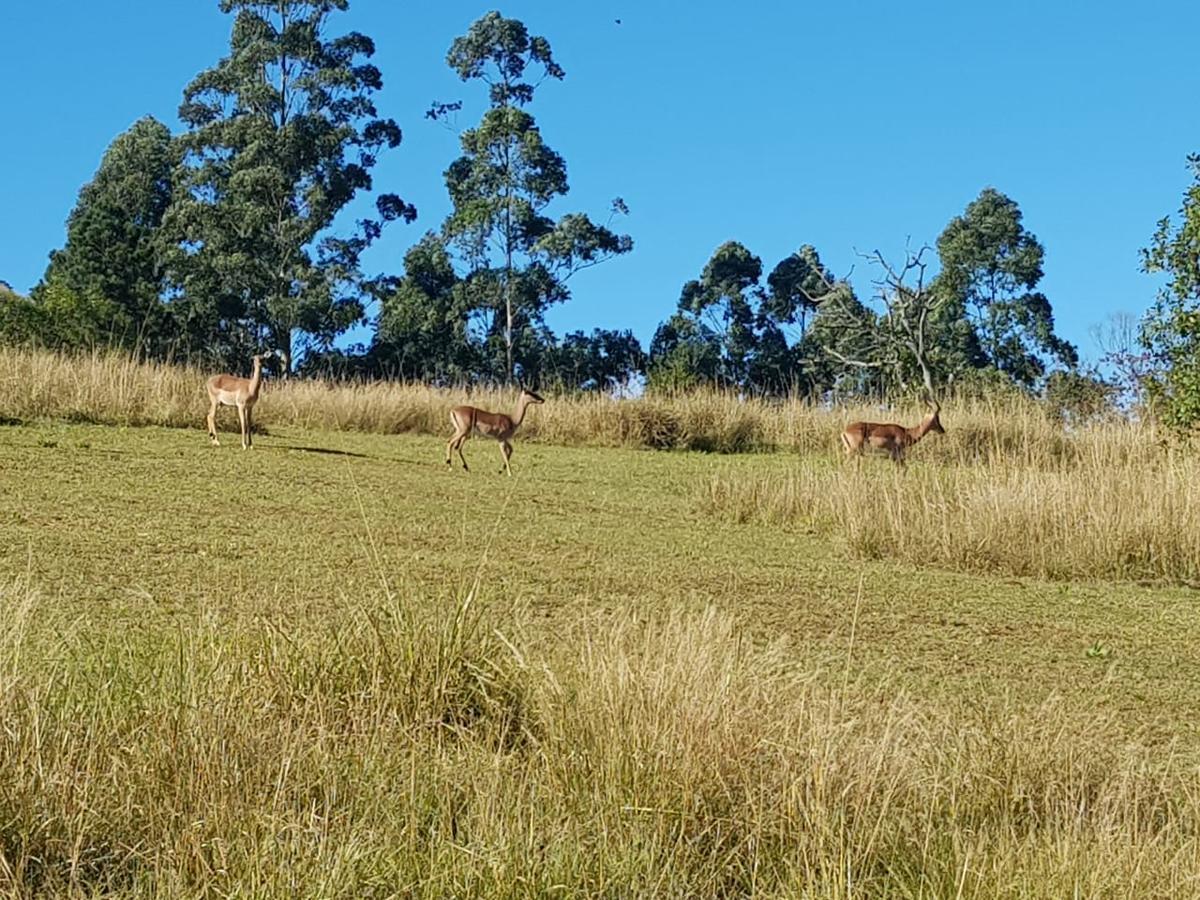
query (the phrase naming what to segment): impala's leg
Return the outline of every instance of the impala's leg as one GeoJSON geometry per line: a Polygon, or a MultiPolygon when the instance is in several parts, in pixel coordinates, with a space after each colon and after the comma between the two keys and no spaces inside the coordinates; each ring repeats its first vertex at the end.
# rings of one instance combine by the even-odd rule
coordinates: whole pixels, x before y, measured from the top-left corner
{"type": "Polygon", "coordinates": [[[457,451],[460,458],[464,471],[469,471],[468,465],[462,452],[462,446],[469,437],[469,432],[463,435],[458,441],[457,447],[457,451]]]}
{"type": "Polygon", "coordinates": [[[207,423],[209,435],[214,446],[220,446],[215,423],[215,417],[219,403],[215,397],[211,399],[210,411],[207,416],[207,423]]]}
{"type": "Polygon", "coordinates": [[[237,408],[241,430],[242,444],[242,450],[248,449],[247,436],[248,431],[247,426],[247,415],[245,405],[238,403],[237,408]]]}
{"type": "Polygon", "coordinates": [[[504,469],[510,478],[512,474],[509,461],[513,451],[512,445],[506,440],[500,442],[500,447],[504,463],[504,469]]]}
{"type": "MultiPolygon", "coordinates": [[[[461,459],[461,444],[467,438],[464,432],[456,430],[455,434],[451,438],[447,445],[445,462],[448,467],[452,466],[452,451],[458,451],[461,459]]],[[[465,467],[465,459],[464,461],[464,469],[465,467]]]]}
{"type": "Polygon", "coordinates": [[[248,403],[245,409],[245,413],[246,449],[253,449],[252,424],[252,412],[253,406],[248,403]]]}

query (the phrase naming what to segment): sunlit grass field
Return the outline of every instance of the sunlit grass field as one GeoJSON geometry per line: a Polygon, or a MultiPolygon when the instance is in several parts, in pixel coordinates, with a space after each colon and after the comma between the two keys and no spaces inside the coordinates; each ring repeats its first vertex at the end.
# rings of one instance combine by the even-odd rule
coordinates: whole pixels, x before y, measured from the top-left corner
{"type": "MultiPolygon", "coordinates": [[[[982,478],[1006,451],[1027,471],[1071,472],[1089,464],[1073,436],[1054,459],[1008,444],[954,436],[954,411],[943,415],[949,434],[914,448],[906,483],[881,459],[848,469],[832,452],[836,428],[812,450],[728,454],[556,445],[544,433],[516,443],[513,479],[503,478],[495,444],[468,441],[469,475],[443,466],[444,438],[303,428],[274,419],[251,452],[207,446],[198,403],[195,428],[70,425],[34,416],[0,430],[0,892],[16,895],[401,897],[405,896],[1200,897],[1200,671],[1194,663],[1200,611],[1186,571],[1040,571],[891,544],[857,545],[845,525],[941,479],[982,478]],[[823,485],[843,494],[817,502],[823,485]]],[[[1123,435],[1104,437],[1110,458],[1163,451],[1123,435]]],[[[553,402],[530,413],[553,423],[553,402]]]]}

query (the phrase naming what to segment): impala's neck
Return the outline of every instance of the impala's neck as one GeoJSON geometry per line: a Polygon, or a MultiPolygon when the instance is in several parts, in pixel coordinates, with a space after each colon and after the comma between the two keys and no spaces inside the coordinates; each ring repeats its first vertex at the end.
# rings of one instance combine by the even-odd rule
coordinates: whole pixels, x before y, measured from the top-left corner
{"type": "Polygon", "coordinates": [[[922,421],[920,425],[913,428],[906,429],[913,443],[917,442],[925,436],[931,428],[939,413],[934,412],[927,415],[922,421]]]}
{"type": "Polygon", "coordinates": [[[523,393],[518,400],[517,405],[512,419],[514,431],[520,427],[531,399],[523,393]]]}
{"type": "Polygon", "coordinates": [[[254,360],[252,376],[250,380],[249,391],[250,395],[256,397],[260,388],[262,372],[262,364],[261,360],[254,360]]]}

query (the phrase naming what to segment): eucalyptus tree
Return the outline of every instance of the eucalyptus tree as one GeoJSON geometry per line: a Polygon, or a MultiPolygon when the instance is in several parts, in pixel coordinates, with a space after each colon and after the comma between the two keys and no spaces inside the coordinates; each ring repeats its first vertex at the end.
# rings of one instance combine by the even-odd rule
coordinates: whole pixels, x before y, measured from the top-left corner
{"type": "Polygon", "coordinates": [[[380,70],[369,62],[376,48],[368,36],[354,31],[333,35],[335,14],[347,11],[348,0],[220,0],[221,11],[234,15],[229,54],[188,84],[178,115],[188,129],[180,139],[182,151],[174,195],[164,223],[170,239],[168,270],[193,351],[248,352],[267,345],[278,353],[286,372],[298,350],[327,348],[337,336],[364,317],[361,254],[380,235],[384,222],[415,219],[415,209],[392,193],[376,197],[375,214],[343,232],[334,231],[335,219],[357,195],[373,190],[372,170],[380,153],[401,143],[401,130],[393,120],[379,116],[373,97],[383,85],[380,70]]]}
{"type": "Polygon", "coordinates": [[[1016,202],[993,188],[986,189],[947,225],[936,243],[941,266],[936,288],[949,296],[942,344],[960,344],[964,361],[972,357],[1002,372],[1022,386],[1031,387],[1046,374],[1048,360],[1072,368],[1079,362],[1075,347],[1055,334],[1052,308],[1047,296],[1036,289],[1043,275],[1044,249],[1036,236],[1023,227],[1022,214],[1016,202]],[[971,324],[970,332],[954,327],[962,318],[971,324]]]}
{"type": "MultiPolygon", "coordinates": [[[[442,236],[462,266],[463,296],[469,299],[471,325],[492,361],[492,371],[509,381],[534,365],[539,354],[545,309],[570,297],[567,281],[573,273],[632,250],[631,238],[596,223],[583,213],[567,213],[555,219],[549,212],[550,203],[569,192],[565,160],[546,143],[528,107],[538,86],[548,79],[561,80],[565,74],[544,37],[531,35],[523,23],[491,11],[472,24],[466,34],[454,39],[446,61],[464,82],[479,82],[487,87],[488,106],[477,126],[461,132],[461,154],[444,173],[453,209],[443,225],[442,236]]],[[[463,106],[460,102],[435,105],[428,115],[445,122],[463,106]]],[[[615,200],[613,215],[627,212],[623,201],[615,200]]]]}
{"type": "Polygon", "coordinates": [[[729,385],[744,386],[748,385],[751,366],[758,343],[756,329],[757,309],[762,293],[758,283],[762,274],[762,260],[737,241],[727,241],[716,249],[702,271],[700,278],[686,282],[682,289],[678,307],[680,313],[690,314],[720,338],[722,353],[720,379],[729,385]]]}

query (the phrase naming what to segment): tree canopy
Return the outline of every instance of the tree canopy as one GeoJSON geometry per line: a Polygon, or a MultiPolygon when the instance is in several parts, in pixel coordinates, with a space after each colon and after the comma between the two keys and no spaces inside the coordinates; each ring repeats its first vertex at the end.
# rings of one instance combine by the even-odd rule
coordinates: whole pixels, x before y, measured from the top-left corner
{"type": "Polygon", "coordinates": [[[372,170],[381,152],[401,144],[401,130],[393,120],[379,116],[373,98],[384,85],[380,71],[368,61],[374,53],[374,41],[359,32],[332,35],[334,14],[347,10],[347,0],[221,0],[221,10],[234,15],[229,54],[186,87],[178,115],[188,130],[180,137],[180,162],[175,173],[175,192],[164,223],[168,241],[167,268],[191,353],[242,357],[266,346],[278,351],[286,372],[298,350],[328,348],[341,333],[364,318],[361,254],[378,237],[386,221],[415,218],[415,209],[391,192],[376,197],[376,217],[359,220],[348,235],[334,232],[334,219],[358,194],[373,190],[372,170]]]}

